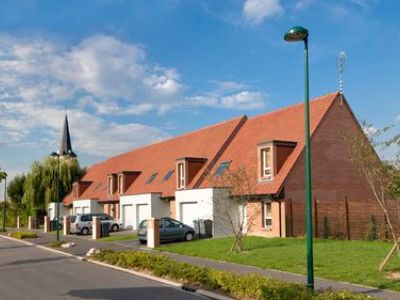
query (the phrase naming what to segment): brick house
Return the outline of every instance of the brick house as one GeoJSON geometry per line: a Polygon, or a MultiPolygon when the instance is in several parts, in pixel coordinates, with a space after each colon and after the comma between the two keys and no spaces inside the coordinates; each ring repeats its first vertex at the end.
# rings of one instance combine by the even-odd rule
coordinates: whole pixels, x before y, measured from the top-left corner
{"type": "MultiPolygon", "coordinates": [[[[87,173],[81,181],[74,184],[73,190],[62,202],[69,207],[72,214],[103,211],[121,220],[124,225],[136,229],[141,220],[151,217],[161,217],[170,216],[190,225],[197,219],[212,219],[214,236],[229,234],[228,225],[219,224],[220,212],[215,205],[216,194],[225,189],[228,198],[228,188],[212,186],[207,178],[220,175],[227,168],[233,170],[244,167],[255,176],[255,190],[253,199],[245,209],[246,218],[253,223],[245,228],[250,234],[274,237],[301,236],[305,233],[304,134],[304,104],[298,104],[252,118],[243,116],[112,157],[88,168],[87,173]]],[[[374,201],[365,180],[350,162],[343,136],[345,132],[363,133],[346,100],[337,92],[313,99],[310,104],[313,191],[314,227],[316,236],[326,235],[345,236],[352,238],[364,238],[370,230],[370,219],[373,214],[379,224],[383,223],[383,217],[378,206],[374,201]]]]}

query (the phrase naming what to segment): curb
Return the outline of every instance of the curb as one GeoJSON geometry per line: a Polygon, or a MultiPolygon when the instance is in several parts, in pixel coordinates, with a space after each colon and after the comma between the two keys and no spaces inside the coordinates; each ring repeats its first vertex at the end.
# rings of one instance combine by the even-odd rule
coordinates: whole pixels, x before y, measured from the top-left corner
{"type": "Polygon", "coordinates": [[[80,261],[89,263],[116,270],[147,279],[166,285],[188,292],[212,299],[219,300],[234,300],[232,298],[214,293],[206,290],[200,289],[195,289],[189,288],[183,284],[172,281],[151,275],[124,268],[109,264],[98,261],[88,258],[68,253],[58,250],[41,245],[38,245],[34,243],[18,239],[13,238],[8,236],[0,235],[0,237],[17,242],[19,242],[31,246],[44,250],[66,256],[75,258],[80,261]]]}

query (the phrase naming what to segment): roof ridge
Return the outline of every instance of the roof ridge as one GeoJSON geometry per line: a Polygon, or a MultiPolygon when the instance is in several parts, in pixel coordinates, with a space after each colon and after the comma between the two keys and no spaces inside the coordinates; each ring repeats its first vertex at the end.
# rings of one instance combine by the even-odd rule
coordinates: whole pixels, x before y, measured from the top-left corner
{"type": "MultiPolygon", "coordinates": [[[[298,106],[304,105],[304,102],[299,102],[297,103],[291,104],[287,106],[274,110],[249,118],[249,120],[252,120],[269,115],[270,115],[284,111],[298,106]]],[[[310,103],[322,100],[322,98],[325,98],[329,96],[335,96],[331,99],[335,99],[339,92],[333,92],[320,96],[319,96],[310,100],[310,103]]]]}
{"type": "Polygon", "coordinates": [[[170,137],[145,145],[126,151],[115,155],[111,157],[106,159],[103,163],[115,158],[123,156],[133,152],[157,145],[171,140],[181,138],[186,136],[192,134],[200,132],[204,130],[210,129],[214,127],[220,126],[230,122],[237,121],[241,120],[244,117],[248,117],[245,115],[241,115],[218,123],[212,124],[208,126],[196,129],[192,131],[188,132],[178,135],[170,137]]]}

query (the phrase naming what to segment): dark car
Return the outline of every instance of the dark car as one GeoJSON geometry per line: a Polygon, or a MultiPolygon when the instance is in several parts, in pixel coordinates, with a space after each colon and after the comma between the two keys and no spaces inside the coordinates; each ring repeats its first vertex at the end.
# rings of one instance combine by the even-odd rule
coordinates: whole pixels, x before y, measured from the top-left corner
{"type": "MultiPolygon", "coordinates": [[[[159,222],[160,242],[165,241],[183,240],[190,241],[195,238],[195,230],[191,227],[182,223],[182,222],[169,218],[160,218],[159,222]]],[[[138,232],[138,238],[141,244],[145,244],[147,241],[147,220],[143,220],[139,225],[138,232]]]]}

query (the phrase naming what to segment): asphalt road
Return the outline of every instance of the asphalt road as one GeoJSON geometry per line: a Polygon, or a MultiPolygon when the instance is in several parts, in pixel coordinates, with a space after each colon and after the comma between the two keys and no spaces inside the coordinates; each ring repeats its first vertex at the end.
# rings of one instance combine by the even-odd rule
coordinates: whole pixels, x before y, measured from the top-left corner
{"type": "Polygon", "coordinates": [[[203,297],[136,276],[85,262],[17,242],[0,238],[0,299],[103,299],[149,299],[153,300],[162,299],[204,299],[203,297]]]}

